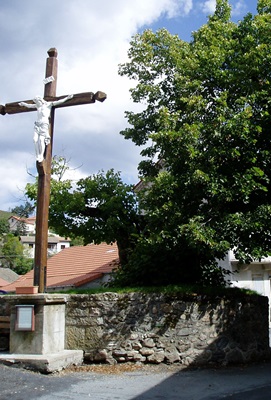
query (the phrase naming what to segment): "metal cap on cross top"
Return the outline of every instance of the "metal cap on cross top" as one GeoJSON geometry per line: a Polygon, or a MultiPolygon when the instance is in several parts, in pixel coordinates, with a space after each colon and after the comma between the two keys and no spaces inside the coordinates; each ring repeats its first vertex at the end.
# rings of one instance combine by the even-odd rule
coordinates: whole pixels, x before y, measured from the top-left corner
{"type": "Polygon", "coordinates": [[[51,57],[57,57],[58,53],[56,48],[50,48],[47,52],[50,58],[51,57]]]}

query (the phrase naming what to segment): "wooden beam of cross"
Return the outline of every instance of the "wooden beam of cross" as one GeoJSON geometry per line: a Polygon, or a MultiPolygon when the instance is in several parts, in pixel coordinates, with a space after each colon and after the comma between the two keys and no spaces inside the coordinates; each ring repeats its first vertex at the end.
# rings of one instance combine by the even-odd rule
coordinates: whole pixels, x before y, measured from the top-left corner
{"type": "MultiPolygon", "coordinates": [[[[48,220],[49,214],[50,192],[51,167],[55,109],[56,108],[95,103],[96,100],[102,102],[106,99],[106,94],[100,91],[95,93],[89,92],[66,96],[56,97],[57,72],[58,66],[57,51],[54,47],[48,50],[48,56],[46,64],[45,79],[44,99],[50,106],[50,113],[48,121],[49,124],[48,131],[50,137],[46,144],[45,150],[40,161],[37,157],[38,184],[37,207],[35,244],[34,269],[34,285],[39,287],[39,293],[43,293],[46,288],[47,252],[48,242],[48,220]]],[[[29,100],[10,103],[4,105],[0,105],[0,115],[13,114],[38,110],[38,106],[36,104],[37,100],[29,100]]]]}

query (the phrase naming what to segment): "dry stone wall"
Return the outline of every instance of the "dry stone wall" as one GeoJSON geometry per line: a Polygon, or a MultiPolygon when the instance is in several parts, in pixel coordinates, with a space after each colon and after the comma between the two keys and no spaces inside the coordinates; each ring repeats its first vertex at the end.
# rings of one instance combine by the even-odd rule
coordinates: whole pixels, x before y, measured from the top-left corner
{"type": "Polygon", "coordinates": [[[118,363],[123,362],[160,363],[181,363],[185,365],[227,364],[249,362],[269,357],[268,300],[265,296],[242,296],[232,299],[201,296],[169,296],[158,294],[141,294],[137,293],[125,294],[106,293],[93,295],[70,295],[66,307],[66,349],[83,349],[85,353],[85,361],[94,362],[118,363]]]}

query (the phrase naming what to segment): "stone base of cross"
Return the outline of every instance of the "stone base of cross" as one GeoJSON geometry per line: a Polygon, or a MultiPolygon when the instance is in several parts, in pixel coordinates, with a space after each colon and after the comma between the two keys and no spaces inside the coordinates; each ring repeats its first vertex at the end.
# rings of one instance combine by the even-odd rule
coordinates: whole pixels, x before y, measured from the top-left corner
{"type": "Polygon", "coordinates": [[[48,222],[49,214],[50,192],[51,169],[54,125],[55,109],[56,108],[95,103],[95,101],[103,102],[106,98],[106,94],[100,91],[95,93],[91,92],[81,93],[72,95],[56,96],[57,74],[58,64],[56,48],[52,48],[48,50],[49,57],[47,58],[44,84],[45,82],[44,97],[40,101],[44,100],[49,105],[45,111],[47,112],[50,107],[48,118],[44,119],[44,115],[39,113],[37,99],[21,101],[0,105],[0,115],[27,112],[37,110],[38,116],[35,127],[41,130],[41,135],[44,135],[45,129],[45,125],[48,130],[48,139],[44,151],[41,158],[37,159],[38,183],[37,209],[36,224],[35,248],[34,269],[34,286],[39,286],[39,293],[43,293],[46,288],[47,249],[48,245],[48,222]],[[48,121],[48,127],[46,126],[48,121]]]}

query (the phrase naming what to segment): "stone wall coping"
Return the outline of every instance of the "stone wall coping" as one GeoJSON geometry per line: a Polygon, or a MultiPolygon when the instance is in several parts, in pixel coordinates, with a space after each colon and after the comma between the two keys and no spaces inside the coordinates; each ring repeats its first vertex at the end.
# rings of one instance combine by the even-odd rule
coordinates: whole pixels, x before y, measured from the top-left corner
{"type": "Polygon", "coordinates": [[[32,294],[12,295],[8,295],[2,296],[5,298],[6,302],[10,304],[10,305],[23,304],[32,304],[32,303],[41,305],[60,304],[65,304],[67,303],[67,299],[69,295],[61,294],[52,294],[41,293],[37,294],[32,294]]]}
{"type": "Polygon", "coordinates": [[[268,297],[257,294],[247,294],[240,292],[238,295],[232,296],[229,294],[214,295],[210,294],[182,293],[171,293],[153,292],[149,293],[139,292],[129,292],[125,293],[109,292],[100,292],[102,293],[76,294],[67,294],[67,302],[72,302],[79,299],[86,300],[111,301],[123,299],[128,299],[132,301],[141,299],[170,301],[174,301],[204,303],[220,303],[221,301],[232,302],[242,302],[244,303],[255,302],[265,303],[268,299],[268,297]]]}

